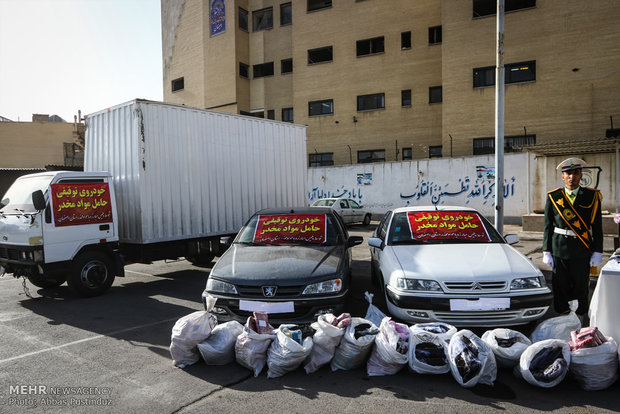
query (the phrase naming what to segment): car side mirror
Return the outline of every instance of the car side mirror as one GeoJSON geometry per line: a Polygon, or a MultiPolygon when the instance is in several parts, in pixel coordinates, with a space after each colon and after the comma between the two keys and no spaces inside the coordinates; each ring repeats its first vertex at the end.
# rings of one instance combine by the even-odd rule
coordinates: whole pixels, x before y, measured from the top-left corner
{"type": "Polygon", "coordinates": [[[37,190],[32,193],[32,198],[33,204],[36,210],[39,211],[45,210],[46,206],[46,202],[42,190],[37,190]]]}
{"type": "Polygon", "coordinates": [[[504,236],[504,237],[507,243],[507,244],[511,245],[515,244],[519,242],[519,236],[516,234],[508,234],[504,236]]]}
{"type": "Polygon", "coordinates": [[[363,241],[363,237],[359,236],[350,236],[347,241],[347,245],[348,247],[352,247],[358,245],[360,245],[363,241]]]}
{"type": "Polygon", "coordinates": [[[382,239],[376,237],[372,237],[368,239],[368,242],[369,246],[374,247],[381,249],[383,249],[384,246],[383,241],[382,239]]]}

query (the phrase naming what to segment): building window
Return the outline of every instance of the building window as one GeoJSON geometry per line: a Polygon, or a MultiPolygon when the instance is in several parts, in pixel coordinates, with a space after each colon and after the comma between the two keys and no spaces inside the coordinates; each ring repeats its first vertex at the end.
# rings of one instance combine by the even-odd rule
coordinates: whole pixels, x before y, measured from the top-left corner
{"type": "MultiPolygon", "coordinates": [[[[473,0],[473,18],[487,16],[496,14],[497,6],[497,0],[473,0]]],[[[536,0],[505,0],[505,12],[508,12],[523,9],[536,7],[536,0]]]]}
{"type": "Polygon", "coordinates": [[[253,30],[254,32],[273,28],[273,7],[266,8],[252,12],[253,24],[253,30]]]}
{"type": "Polygon", "coordinates": [[[356,44],[357,56],[364,56],[373,54],[384,53],[384,36],[374,38],[362,40],[357,41],[356,44]]]}
{"type": "Polygon", "coordinates": [[[179,78],[172,80],[171,85],[172,92],[173,92],[185,89],[184,88],[184,77],[180,77],[182,78],[179,78]]]}
{"type": "Polygon", "coordinates": [[[271,120],[275,120],[275,110],[271,109],[267,111],[267,118],[271,120]]]}
{"type": "Polygon", "coordinates": [[[429,146],[429,158],[441,158],[442,156],[442,146],[429,146]]]}
{"type": "Polygon", "coordinates": [[[333,152],[328,152],[326,153],[319,153],[309,154],[309,166],[311,167],[326,166],[330,166],[334,165],[333,152]]]}
{"type": "Polygon", "coordinates": [[[239,62],[239,76],[243,78],[249,79],[249,65],[245,64],[246,63],[239,62]]]}
{"type": "Polygon", "coordinates": [[[281,118],[283,122],[292,122],[294,121],[293,112],[293,108],[282,108],[282,118],[281,118]]]}
{"type": "Polygon", "coordinates": [[[436,26],[432,27],[429,27],[428,31],[429,35],[429,44],[433,45],[434,44],[438,44],[442,43],[442,26],[436,26]]]}
{"type": "Polygon", "coordinates": [[[331,62],[333,59],[333,46],[324,47],[315,49],[308,50],[308,65],[327,62],[331,62]]]}
{"type": "Polygon", "coordinates": [[[484,87],[491,86],[495,85],[495,73],[496,69],[493,65],[488,67],[474,68],[473,71],[473,84],[474,88],[484,87]]]}
{"type": "Polygon", "coordinates": [[[293,62],[292,58],[288,58],[290,59],[285,59],[281,60],[281,74],[293,73],[293,62]]]}
{"type": "Polygon", "coordinates": [[[253,77],[255,78],[259,78],[267,76],[273,76],[274,74],[274,63],[272,62],[269,62],[261,64],[253,65],[253,77]]]}
{"type": "Polygon", "coordinates": [[[331,8],[332,6],[332,1],[330,0],[307,0],[307,11],[312,11],[327,8],[331,8]]]}
{"type": "MultiPolygon", "coordinates": [[[[505,65],[505,83],[507,84],[536,81],[536,61],[529,61],[527,62],[523,62],[508,64],[505,65]]],[[[491,86],[495,85],[495,73],[496,69],[493,65],[488,67],[474,68],[473,73],[473,84],[474,88],[491,86]]]]}
{"type": "Polygon", "coordinates": [[[411,47],[411,31],[407,31],[405,32],[401,32],[401,49],[410,49],[411,47]]]}
{"type": "Polygon", "coordinates": [[[409,89],[405,90],[401,90],[401,106],[404,107],[411,107],[412,105],[412,98],[411,91],[412,90],[409,89]]]}
{"type": "Polygon", "coordinates": [[[379,150],[370,150],[358,151],[357,155],[358,159],[358,163],[385,162],[385,149],[379,150]]]}
{"type": "Polygon", "coordinates": [[[412,160],[412,148],[408,147],[410,148],[403,148],[402,151],[402,160],[412,160]]]}
{"type": "Polygon", "coordinates": [[[239,28],[244,31],[248,32],[248,11],[240,7],[238,9],[238,20],[239,28]]]}
{"type": "Polygon", "coordinates": [[[292,3],[288,2],[290,3],[284,3],[280,5],[280,25],[283,26],[292,24],[292,3]]]}
{"type": "Polygon", "coordinates": [[[385,108],[385,93],[379,93],[377,94],[373,94],[357,96],[357,111],[365,111],[381,109],[385,108]]]}
{"type": "Polygon", "coordinates": [[[442,102],[442,86],[436,86],[432,87],[429,87],[429,104],[440,103],[442,102]]]}
{"type": "Polygon", "coordinates": [[[309,111],[309,116],[317,116],[324,115],[333,114],[334,110],[333,99],[327,99],[329,100],[312,101],[308,103],[309,111]]]}
{"type": "Polygon", "coordinates": [[[240,114],[243,115],[259,118],[264,118],[264,111],[262,110],[255,110],[250,112],[244,111],[240,111],[240,114]]]}
{"type": "MultiPolygon", "coordinates": [[[[504,139],[504,153],[517,152],[522,152],[521,146],[536,145],[536,134],[527,134],[529,135],[505,136],[504,139]]],[[[495,137],[486,137],[484,138],[474,138],[473,143],[473,154],[476,155],[495,154],[495,137]]]]}

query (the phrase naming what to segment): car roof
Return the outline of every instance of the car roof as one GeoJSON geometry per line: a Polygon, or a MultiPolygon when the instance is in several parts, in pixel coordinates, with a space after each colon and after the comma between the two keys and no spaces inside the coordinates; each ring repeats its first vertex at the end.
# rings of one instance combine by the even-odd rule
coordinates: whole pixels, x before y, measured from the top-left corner
{"type": "Polygon", "coordinates": [[[415,206],[403,207],[397,208],[393,210],[394,213],[407,212],[412,211],[410,212],[429,211],[469,211],[473,212],[478,213],[478,211],[470,207],[456,206],[441,206],[427,205],[425,206],[415,206]]]}
{"type": "Polygon", "coordinates": [[[328,207],[317,207],[301,206],[299,207],[275,208],[269,208],[261,210],[255,213],[255,215],[259,214],[263,215],[280,214],[316,214],[318,213],[333,214],[333,210],[328,207]]]}

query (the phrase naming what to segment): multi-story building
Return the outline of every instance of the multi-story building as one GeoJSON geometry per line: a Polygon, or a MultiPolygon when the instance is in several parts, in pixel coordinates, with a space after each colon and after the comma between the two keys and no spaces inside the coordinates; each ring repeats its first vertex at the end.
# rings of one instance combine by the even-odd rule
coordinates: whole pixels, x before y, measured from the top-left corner
{"type": "MultiPolygon", "coordinates": [[[[162,21],[165,101],[298,123],[307,125],[309,166],[334,165],[493,153],[494,149],[495,107],[496,0],[205,0],[162,0],[162,21]]],[[[620,8],[615,0],[580,1],[576,0],[505,0],[505,151],[512,151],[523,145],[604,138],[614,118],[620,124],[620,8]]]]}

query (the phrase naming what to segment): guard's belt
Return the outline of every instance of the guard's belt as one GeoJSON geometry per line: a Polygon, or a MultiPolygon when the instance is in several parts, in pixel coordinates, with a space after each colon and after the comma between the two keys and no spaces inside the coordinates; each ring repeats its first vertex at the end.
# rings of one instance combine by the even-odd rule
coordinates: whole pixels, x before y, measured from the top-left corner
{"type": "Polygon", "coordinates": [[[560,235],[576,237],[578,236],[571,230],[569,229],[563,229],[556,227],[554,229],[554,233],[560,234],[560,235]]]}

